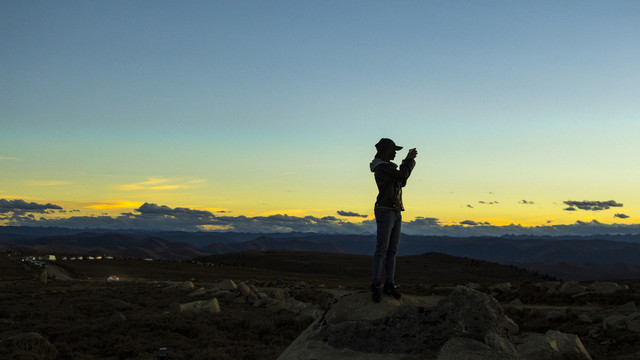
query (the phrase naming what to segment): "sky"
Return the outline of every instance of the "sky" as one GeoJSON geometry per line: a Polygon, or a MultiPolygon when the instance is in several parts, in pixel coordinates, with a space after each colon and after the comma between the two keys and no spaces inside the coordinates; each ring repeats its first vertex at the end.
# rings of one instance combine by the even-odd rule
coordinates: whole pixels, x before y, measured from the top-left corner
{"type": "Polygon", "coordinates": [[[302,231],[370,233],[375,231],[373,207],[377,190],[369,165],[375,154],[374,144],[384,136],[403,146],[395,161],[401,162],[409,148],[418,148],[417,164],[404,190],[404,232],[419,234],[582,233],[587,232],[640,233],[640,141],[640,107],[637,100],[640,93],[640,2],[634,1],[126,1],[0,1],[0,9],[0,225],[247,231],[302,231]]]}

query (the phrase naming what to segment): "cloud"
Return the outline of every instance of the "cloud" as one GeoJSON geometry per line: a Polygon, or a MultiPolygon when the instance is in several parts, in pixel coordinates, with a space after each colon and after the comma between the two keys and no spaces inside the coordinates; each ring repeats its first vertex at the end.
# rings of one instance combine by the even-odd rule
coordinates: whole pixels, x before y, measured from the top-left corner
{"type": "Polygon", "coordinates": [[[624,219],[629,218],[629,216],[625,214],[621,213],[617,213],[613,216],[616,218],[619,218],[624,219]]]}
{"type": "Polygon", "coordinates": [[[427,226],[439,226],[439,219],[430,217],[416,217],[416,219],[408,223],[412,224],[427,226]]]}
{"type": "Polygon", "coordinates": [[[170,184],[170,181],[166,179],[156,178],[150,178],[149,180],[141,182],[130,184],[117,185],[118,189],[127,191],[134,190],[146,190],[155,191],[170,190],[182,188],[187,188],[190,186],[184,185],[170,184]]]}
{"type": "Polygon", "coordinates": [[[572,207],[568,207],[563,210],[567,211],[577,211],[577,209],[572,207]]]}
{"type": "Polygon", "coordinates": [[[44,204],[40,204],[33,202],[27,202],[21,199],[7,200],[9,199],[0,199],[0,213],[12,213],[15,215],[23,215],[26,213],[44,213],[50,210],[62,210],[62,207],[50,203],[44,204]]]}
{"type": "Polygon", "coordinates": [[[468,208],[472,208],[473,210],[474,207],[472,205],[468,204],[465,206],[468,208]]]}
{"type": "Polygon", "coordinates": [[[491,202],[483,201],[478,201],[478,203],[486,205],[492,205],[499,204],[499,202],[497,201],[489,201],[491,202]]]}
{"type": "Polygon", "coordinates": [[[159,205],[146,202],[137,209],[133,210],[139,212],[143,215],[155,216],[159,215],[163,216],[184,217],[194,217],[199,219],[204,218],[213,218],[214,216],[212,212],[201,210],[195,210],[187,208],[181,207],[171,208],[165,205],[159,205]]]}
{"type": "Polygon", "coordinates": [[[11,157],[1,156],[0,157],[0,161],[18,160],[18,158],[11,157]]]}
{"type": "Polygon", "coordinates": [[[348,217],[358,217],[367,218],[368,216],[369,215],[364,215],[357,213],[348,211],[344,211],[340,210],[341,211],[337,211],[337,214],[341,216],[348,217]]]}
{"type": "Polygon", "coordinates": [[[477,226],[481,226],[492,225],[488,222],[478,222],[471,220],[466,220],[461,222],[460,221],[460,225],[477,226]]]}
{"type": "Polygon", "coordinates": [[[524,200],[519,201],[519,204],[531,205],[536,204],[532,201],[528,201],[523,199],[524,200]]]}
{"type": "Polygon", "coordinates": [[[572,211],[576,208],[583,210],[597,211],[606,210],[612,207],[621,207],[624,205],[613,200],[605,201],[574,201],[570,200],[568,201],[563,202],[570,207],[564,209],[568,211],[572,211]]]}

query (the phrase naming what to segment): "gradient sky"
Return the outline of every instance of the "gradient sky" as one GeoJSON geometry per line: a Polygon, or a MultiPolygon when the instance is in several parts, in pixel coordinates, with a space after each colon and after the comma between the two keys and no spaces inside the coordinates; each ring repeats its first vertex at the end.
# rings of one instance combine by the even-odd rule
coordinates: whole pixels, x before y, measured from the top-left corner
{"type": "MultiPolygon", "coordinates": [[[[368,166],[380,137],[389,137],[406,148],[398,154],[398,162],[412,146],[418,149],[417,165],[404,192],[405,220],[468,226],[545,226],[587,223],[638,225],[640,221],[640,104],[640,1],[121,1],[2,1],[0,7],[0,197],[9,208],[19,202],[62,207],[38,212],[30,220],[139,213],[144,203],[243,219],[284,215],[297,218],[312,217],[354,223],[372,220],[376,187],[368,166]]],[[[0,224],[26,224],[26,209],[0,211],[0,224]]]]}

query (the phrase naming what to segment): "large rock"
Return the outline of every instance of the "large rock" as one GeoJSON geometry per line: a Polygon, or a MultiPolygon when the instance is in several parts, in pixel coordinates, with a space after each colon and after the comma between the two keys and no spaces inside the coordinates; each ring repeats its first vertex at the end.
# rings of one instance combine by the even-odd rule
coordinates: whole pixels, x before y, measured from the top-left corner
{"type": "Polygon", "coordinates": [[[243,296],[247,296],[251,294],[252,292],[249,286],[244,283],[245,282],[240,282],[237,286],[238,290],[240,291],[243,296]]]}
{"type": "Polygon", "coordinates": [[[506,282],[497,284],[494,285],[489,287],[490,290],[495,290],[499,291],[503,293],[508,293],[512,292],[512,284],[509,282],[506,282]]]}
{"type": "Polygon", "coordinates": [[[232,291],[237,289],[237,287],[236,283],[232,280],[227,279],[217,284],[217,287],[221,290],[228,290],[232,291]]]}
{"type": "Polygon", "coordinates": [[[616,312],[624,314],[631,314],[639,311],[638,310],[634,301],[632,301],[627,303],[620,305],[616,307],[616,312]]]}
{"type": "Polygon", "coordinates": [[[483,293],[465,287],[459,286],[447,297],[436,303],[433,299],[404,296],[400,301],[384,296],[382,303],[372,303],[369,293],[358,293],[345,296],[319,318],[280,356],[279,360],[322,359],[434,359],[438,356],[443,359],[449,359],[458,351],[476,352],[480,359],[518,359],[516,349],[509,340],[509,329],[514,330],[513,325],[506,318],[503,310],[495,299],[483,293]],[[482,345],[478,347],[465,340],[453,341],[442,351],[443,346],[453,338],[461,338],[470,339],[482,345]]]}
{"type": "Polygon", "coordinates": [[[594,282],[588,286],[588,289],[598,294],[611,294],[621,290],[623,290],[624,289],[617,284],[618,283],[612,282],[594,282]]]}
{"type": "Polygon", "coordinates": [[[534,284],[534,286],[538,287],[539,289],[546,290],[555,290],[559,288],[562,284],[560,281],[547,281],[545,282],[539,282],[534,284]]]}
{"type": "Polygon", "coordinates": [[[617,315],[612,315],[607,317],[604,319],[602,324],[604,329],[623,329],[627,328],[627,316],[623,315],[619,315],[615,314],[617,315]]]}
{"type": "Polygon", "coordinates": [[[583,345],[578,336],[571,334],[567,334],[551,330],[544,334],[531,334],[526,338],[524,343],[517,346],[518,351],[522,357],[528,360],[591,360],[590,355],[583,345]]]}
{"type": "Polygon", "coordinates": [[[640,312],[635,312],[627,317],[627,325],[629,330],[636,332],[640,332],[640,312]]]}
{"type": "Polygon", "coordinates": [[[519,346],[515,346],[511,337],[519,331],[517,325],[507,317],[499,303],[491,296],[469,288],[458,286],[446,298],[404,296],[401,301],[385,296],[379,304],[371,301],[370,294],[365,292],[345,295],[341,298],[300,335],[280,356],[278,360],[378,360],[414,359],[453,360],[591,360],[589,354],[576,335],[550,331],[545,334],[530,334],[518,338],[519,346]]]}
{"type": "Polygon", "coordinates": [[[58,350],[48,341],[38,333],[32,332],[24,333],[9,337],[0,340],[0,359],[30,359],[53,360],[58,358],[58,350]]]}
{"type": "Polygon", "coordinates": [[[467,338],[456,337],[447,341],[441,349],[436,359],[439,360],[501,360],[519,360],[522,359],[513,354],[505,353],[490,347],[479,341],[467,338]]]}
{"type": "Polygon", "coordinates": [[[195,289],[195,285],[190,281],[185,281],[179,285],[179,288],[185,290],[191,290],[195,289]]]}
{"type": "Polygon", "coordinates": [[[576,281],[569,281],[564,283],[563,283],[561,287],[557,290],[559,294],[574,295],[579,294],[585,292],[587,288],[581,285],[576,281]]]}
{"type": "Polygon", "coordinates": [[[195,301],[183,304],[175,304],[171,306],[171,311],[176,312],[206,312],[217,313],[221,312],[219,303],[216,297],[209,300],[205,300],[195,301]]]}

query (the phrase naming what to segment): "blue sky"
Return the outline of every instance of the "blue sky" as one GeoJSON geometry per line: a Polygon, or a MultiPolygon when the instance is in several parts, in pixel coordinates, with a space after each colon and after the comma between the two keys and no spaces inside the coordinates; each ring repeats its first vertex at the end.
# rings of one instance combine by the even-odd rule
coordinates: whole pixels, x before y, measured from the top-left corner
{"type": "MultiPolygon", "coordinates": [[[[402,1],[207,1],[171,2],[149,1],[4,1],[0,3],[0,127],[0,198],[58,205],[78,216],[118,216],[138,210],[145,203],[215,212],[220,210],[233,217],[336,217],[342,222],[360,222],[368,218],[340,218],[339,210],[373,217],[374,182],[368,168],[378,138],[388,136],[407,148],[418,147],[418,164],[405,191],[405,220],[436,219],[441,226],[472,224],[544,226],[597,222],[632,226],[640,222],[640,168],[637,163],[640,110],[636,103],[640,88],[639,2],[633,1],[402,1]],[[612,201],[625,205],[614,209],[567,211],[566,201],[612,201]]],[[[14,212],[6,212],[5,224],[24,224],[14,212]]],[[[54,212],[38,215],[52,221],[71,216],[54,212]]]]}

